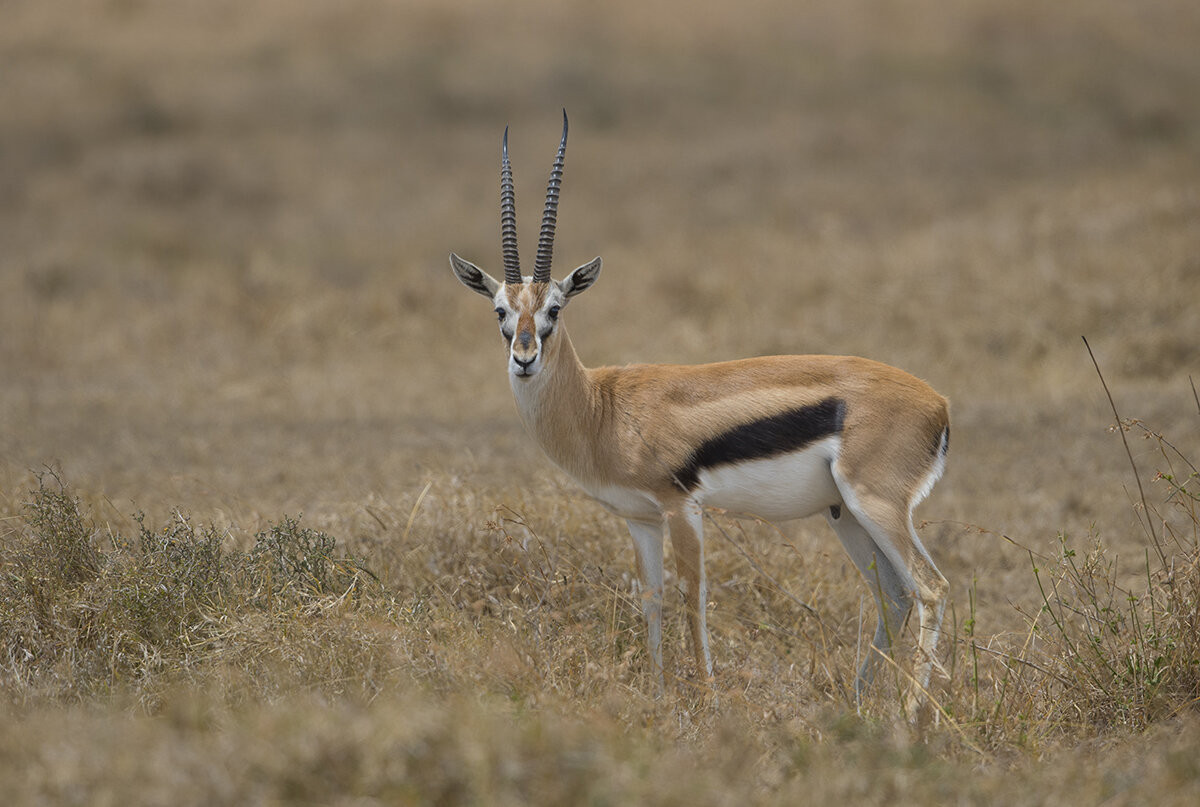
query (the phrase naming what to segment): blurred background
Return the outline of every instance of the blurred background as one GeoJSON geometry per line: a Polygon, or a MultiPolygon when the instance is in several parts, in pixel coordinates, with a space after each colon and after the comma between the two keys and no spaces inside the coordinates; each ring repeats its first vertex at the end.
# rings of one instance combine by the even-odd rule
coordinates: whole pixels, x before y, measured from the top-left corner
{"type": "Polygon", "coordinates": [[[1081,335],[1088,336],[1121,408],[1195,449],[1198,417],[1189,378],[1200,376],[1200,5],[1186,0],[747,2],[283,2],[93,0],[65,4],[2,0],[0,35],[0,486],[11,503],[26,495],[31,472],[51,464],[77,487],[112,503],[102,518],[180,508],[247,527],[298,510],[333,528],[370,498],[409,498],[432,478],[508,491],[530,483],[567,485],[526,441],[514,414],[492,313],[450,275],[450,250],[499,273],[499,137],[509,125],[524,258],[529,261],[564,106],[572,119],[554,274],[602,254],[604,276],[567,314],[584,363],[697,362],[768,353],[855,353],[903,366],[952,399],[956,430],[948,474],[922,512],[942,525],[928,535],[951,579],[1004,563],[994,537],[957,538],[960,521],[1039,540],[1104,519],[1132,528],[1126,461],[1081,335]]]}

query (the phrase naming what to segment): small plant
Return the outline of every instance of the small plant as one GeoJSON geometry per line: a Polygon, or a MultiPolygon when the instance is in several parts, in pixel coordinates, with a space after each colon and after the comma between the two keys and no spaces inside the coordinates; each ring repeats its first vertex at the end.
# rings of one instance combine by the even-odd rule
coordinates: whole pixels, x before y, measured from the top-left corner
{"type": "Polygon", "coordinates": [[[162,651],[174,645],[192,644],[207,635],[208,616],[221,608],[231,586],[230,565],[221,550],[222,535],[212,526],[198,527],[177,510],[165,527],[157,531],[147,529],[142,512],[133,517],[138,526],[140,553],[125,553],[122,563],[116,565],[114,606],[120,610],[120,616],[131,623],[139,638],[162,651]]]}
{"type": "Polygon", "coordinates": [[[1122,585],[1117,563],[1097,536],[1082,554],[1071,548],[1065,536],[1060,536],[1059,552],[1052,569],[1041,569],[1035,564],[1034,573],[1042,599],[1040,635],[1057,649],[1051,665],[1059,681],[1070,685],[1063,695],[1087,722],[1103,725],[1122,725],[1140,729],[1161,718],[1194,706],[1200,696],[1200,557],[1194,544],[1167,555],[1165,564],[1156,570],[1148,549],[1142,560],[1142,585],[1122,585]]]}
{"type": "Polygon", "coordinates": [[[300,526],[300,518],[285,517],[283,521],[257,534],[255,544],[245,559],[245,566],[255,587],[255,598],[260,602],[270,598],[306,597],[358,593],[366,582],[378,583],[377,579],[358,559],[335,555],[336,540],[323,532],[300,526]]]}
{"type": "Polygon", "coordinates": [[[1121,419],[1106,384],[1103,384],[1136,479],[1147,542],[1136,577],[1123,577],[1116,561],[1096,534],[1081,554],[1061,533],[1052,568],[1043,571],[1034,560],[1033,570],[1042,602],[1040,614],[1031,620],[1031,626],[1057,650],[1048,663],[1052,675],[1049,683],[1062,685],[1062,702],[1088,723],[1142,729],[1157,720],[1200,704],[1200,515],[1198,511],[1200,474],[1193,463],[1163,436],[1136,420],[1121,419]],[[1135,429],[1156,442],[1164,467],[1153,479],[1168,488],[1163,511],[1149,502],[1126,435],[1135,429]]]}
{"type": "Polygon", "coordinates": [[[47,579],[65,585],[77,585],[93,579],[99,574],[101,557],[93,543],[94,529],[82,515],[78,500],[72,496],[56,471],[50,470],[37,476],[38,486],[26,508],[26,521],[39,540],[29,545],[24,556],[26,573],[37,575],[45,575],[47,579]]]}

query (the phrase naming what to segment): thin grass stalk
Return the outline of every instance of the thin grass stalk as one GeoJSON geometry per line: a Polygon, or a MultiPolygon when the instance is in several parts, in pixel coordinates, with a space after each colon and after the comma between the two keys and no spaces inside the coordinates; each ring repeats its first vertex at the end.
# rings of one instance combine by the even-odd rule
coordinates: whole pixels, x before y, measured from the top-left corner
{"type": "Polygon", "coordinates": [[[1167,566],[1166,557],[1154,528],[1141,479],[1125,433],[1125,428],[1118,412],[1115,402],[1101,371],[1098,362],[1087,341],[1086,337],[1082,337],[1086,348],[1093,363],[1111,407],[1116,422],[1116,426],[1120,435],[1135,478],[1145,518],[1146,525],[1163,567],[1167,566]]]}

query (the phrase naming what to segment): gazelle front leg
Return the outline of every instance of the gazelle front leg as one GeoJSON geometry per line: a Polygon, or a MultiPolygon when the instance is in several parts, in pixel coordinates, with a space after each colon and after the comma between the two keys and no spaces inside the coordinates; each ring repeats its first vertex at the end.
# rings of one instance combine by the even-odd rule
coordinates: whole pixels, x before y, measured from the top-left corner
{"type": "Polygon", "coordinates": [[[647,644],[654,666],[654,670],[660,692],[665,688],[663,669],[662,642],[663,564],[663,526],[661,522],[628,519],[627,524],[634,542],[642,610],[647,627],[647,644]]]}
{"type": "Polygon", "coordinates": [[[714,673],[709,649],[706,619],[707,585],[704,566],[702,508],[694,502],[686,501],[667,513],[667,526],[674,551],[678,574],[684,586],[685,603],[697,669],[710,679],[714,673]]]}

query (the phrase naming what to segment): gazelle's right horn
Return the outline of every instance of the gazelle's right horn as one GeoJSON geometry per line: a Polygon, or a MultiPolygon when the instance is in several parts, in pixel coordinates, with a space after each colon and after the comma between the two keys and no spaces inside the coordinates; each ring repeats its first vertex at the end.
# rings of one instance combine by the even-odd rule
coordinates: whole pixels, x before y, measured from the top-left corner
{"type": "Polygon", "coordinates": [[[501,189],[501,226],[503,259],[506,283],[520,285],[522,281],[518,252],[517,239],[515,197],[511,166],[508,155],[508,130],[506,126],[502,146],[501,189]]]}

